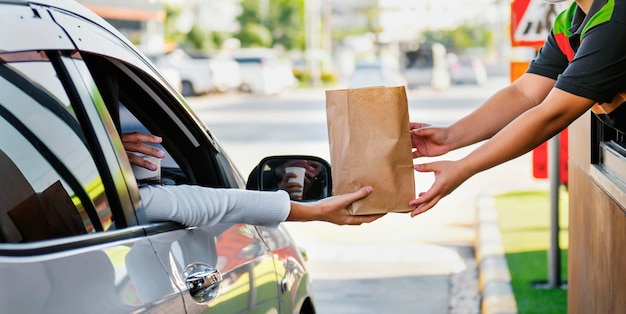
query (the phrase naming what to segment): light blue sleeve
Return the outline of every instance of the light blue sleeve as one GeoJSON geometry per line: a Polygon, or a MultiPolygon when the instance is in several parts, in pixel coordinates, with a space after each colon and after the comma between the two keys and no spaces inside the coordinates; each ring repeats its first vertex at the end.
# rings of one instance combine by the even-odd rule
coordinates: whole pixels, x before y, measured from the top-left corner
{"type": "Polygon", "coordinates": [[[277,227],[280,222],[285,221],[290,211],[290,202],[288,194],[284,191],[265,192],[237,189],[220,189],[189,185],[165,186],[154,185],[140,188],[140,192],[143,206],[149,221],[174,221],[190,227],[205,227],[212,226],[218,223],[242,223],[265,226],[272,228],[277,227]]]}

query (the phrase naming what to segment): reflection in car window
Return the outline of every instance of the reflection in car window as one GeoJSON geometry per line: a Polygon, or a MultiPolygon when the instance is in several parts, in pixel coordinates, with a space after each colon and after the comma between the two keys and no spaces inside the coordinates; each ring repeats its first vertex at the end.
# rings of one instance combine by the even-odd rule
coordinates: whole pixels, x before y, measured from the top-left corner
{"type": "Polygon", "coordinates": [[[9,182],[8,176],[20,182],[20,186],[3,187],[0,191],[0,199],[1,242],[24,242],[97,231],[107,230],[112,224],[111,212],[101,179],[85,141],[79,123],[74,115],[72,105],[52,65],[46,58],[34,59],[27,53],[22,54],[29,57],[20,60],[14,53],[10,59],[0,53],[0,60],[12,59],[17,62],[0,63],[0,150],[3,154],[1,170],[9,182]],[[50,229],[48,233],[36,235],[24,235],[29,230],[44,228],[50,229]],[[76,224],[76,217],[80,217],[81,229],[76,224]]]}

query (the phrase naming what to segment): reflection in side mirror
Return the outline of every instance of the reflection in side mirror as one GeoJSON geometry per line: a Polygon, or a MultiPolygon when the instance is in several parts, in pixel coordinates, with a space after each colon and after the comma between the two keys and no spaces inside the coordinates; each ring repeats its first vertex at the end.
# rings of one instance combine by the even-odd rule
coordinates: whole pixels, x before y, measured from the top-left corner
{"type": "Polygon", "coordinates": [[[284,190],[288,192],[292,200],[303,201],[311,201],[326,198],[332,194],[331,170],[329,162],[318,157],[310,156],[300,156],[293,155],[289,156],[272,156],[264,158],[249,175],[247,189],[265,191],[269,191],[284,190]]]}

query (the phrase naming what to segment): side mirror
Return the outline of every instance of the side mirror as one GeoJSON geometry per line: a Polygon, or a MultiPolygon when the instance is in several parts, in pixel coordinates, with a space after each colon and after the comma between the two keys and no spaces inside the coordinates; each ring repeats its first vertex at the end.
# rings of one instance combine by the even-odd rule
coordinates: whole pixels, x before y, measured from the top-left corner
{"type": "Polygon", "coordinates": [[[311,201],[323,199],[332,195],[331,168],[329,163],[323,159],[315,156],[288,155],[284,156],[270,156],[262,159],[249,176],[247,186],[248,190],[275,191],[281,189],[289,192],[290,198],[297,201],[311,201]]]}

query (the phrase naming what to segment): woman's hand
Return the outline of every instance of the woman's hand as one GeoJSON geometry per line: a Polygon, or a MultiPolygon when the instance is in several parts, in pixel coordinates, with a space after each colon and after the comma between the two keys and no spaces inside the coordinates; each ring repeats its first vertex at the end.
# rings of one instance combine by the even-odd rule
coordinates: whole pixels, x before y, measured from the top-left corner
{"type": "Polygon", "coordinates": [[[125,133],[121,135],[121,140],[128,157],[131,164],[148,169],[153,171],[156,170],[157,166],[142,158],[135,153],[139,153],[160,158],[165,158],[165,153],[157,148],[146,143],[158,144],[162,142],[162,138],[158,136],[137,132],[133,132],[131,133],[125,133]]]}
{"type": "Polygon", "coordinates": [[[306,178],[312,178],[318,175],[323,167],[319,162],[301,159],[295,159],[291,160],[280,166],[275,168],[275,174],[278,178],[285,176],[285,169],[289,167],[300,167],[305,168],[306,172],[306,178]]]}
{"type": "Polygon", "coordinates": [[[366,197],[372,193],[372,188],[368,186],[351,193],[330,197],[311,203],[292,202],[290,213],[286,221],[324,221],[340,225],[359,225],[371,222],[385,215],[386,214],[360,215],[351,215],[347,208],[351,204],[366,197]]]}
{"type": "Polygon", "coordinates": [[[284,190],[288,192],[290,196],[290,199],[302,199],[303,187],[300,183],[294,181],[290,182],[288,181],[292,178],[296,178],[298,176],[294,173],[286,173],[282,178],[278,185],[278,189],[284,190]]]}

